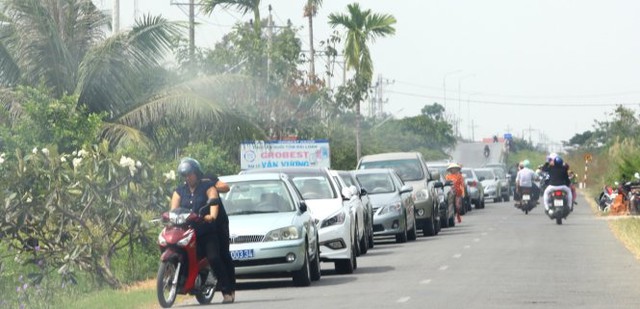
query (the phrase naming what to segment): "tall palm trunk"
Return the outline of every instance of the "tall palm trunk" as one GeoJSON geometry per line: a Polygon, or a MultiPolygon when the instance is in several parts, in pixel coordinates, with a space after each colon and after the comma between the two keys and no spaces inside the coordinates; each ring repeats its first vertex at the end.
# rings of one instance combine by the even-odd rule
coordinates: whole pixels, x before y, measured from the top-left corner
{"type": "Polygon", "coordinates": [[[356,162],[359,162],[361,155],[360,132],[361,130],[360,124],[361,120],[360,105],[360,101],[359,99],[356,103],[356,162]]]}
{"type": "Polygon", "coordinates": [[[315,52],[314,48],[313,29],[313,16],[309,14],[308,18],[309,26],[310,58],[310,72],[309,77],[310,81],[316,80],[315,79],[315,52]]]}

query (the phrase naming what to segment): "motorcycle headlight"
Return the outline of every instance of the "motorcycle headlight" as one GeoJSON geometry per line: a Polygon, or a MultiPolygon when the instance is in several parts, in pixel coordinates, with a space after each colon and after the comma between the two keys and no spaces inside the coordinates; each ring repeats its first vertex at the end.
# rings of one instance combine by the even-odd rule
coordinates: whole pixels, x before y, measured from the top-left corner
{"type": "Polygon", "coordinates": [[[388,213],[396,212],[400,212],[402,206],[400,202],[397,202],[392,204],[384,206],[380,211],[379,214],[382,215],[388,213]]]}
{"type": "Polygon", "coordinates": [[[193,236],[194,233],[189,233],[188,235],[179,241],[178,240],[177,245],[183,247],[187,245],[191,240],[193,236]]]}
{"type": "Polygon", "coordinates": [[[290,227],[286,227],[274,230],[268,232],[264,239],[264,241],[271,241],[290,240],[299,239],[301,234],[299,233],[298,229],[294,226],[288,226],[290,227]]]}
{"type": "Polygon", "coordinates": [[[321,226],[321,228],[344,223],[346,216],[346,215],[343,211],[340,212],[333,216],[328,219],[324,220],[321,226]]]}
{"type": "Polygon", "coordinates": [[[158,244],[161,246],[166,246],[167,242],[166,244],[166,240],[163,236],[161,232],[158,237],[158,244]]]}

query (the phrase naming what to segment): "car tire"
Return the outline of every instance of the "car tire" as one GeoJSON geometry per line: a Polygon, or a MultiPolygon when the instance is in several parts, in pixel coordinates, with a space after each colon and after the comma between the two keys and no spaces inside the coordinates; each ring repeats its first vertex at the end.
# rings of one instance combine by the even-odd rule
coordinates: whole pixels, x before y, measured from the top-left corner
{"type": "Polygon", "coordinates": [[[321,277],[321,272],[320,259],[319,254],[320,256],[320,249],[318,244],[315,255],[314,259],[310,266],[311,268],[311,280],[314,281],[318,281],[321,277]]]}
{"type": "Polygon", "coordinates": [[[451,227],[455,227],[455,217],[451,217],[453,218],[448,218],[448,226],[451,227]]]}
{"type": "Polygon", "coordinates": [[[368,242],[370,250],[372,247],[373,249],[375,245],[374,241],[374,237],[372,229],[371,230],[367,238],[368,238],[368,242]]]}
{"type": "Polygon", "coordinates": [[[435,216],[432,211],[432,213],[429,220],[425,224],[423,228],[423,235],[426,236],[434,236],[438,233],[436,232],[437,228],[436,223],[435,216]]]}
{"type": "Polygon", "coordinates": [[[407,239],[411,241],[415,241],[417,238],[416,227],[416,223],[415,216],[413,219],[413,223],[411,231],[410,229],[407,235],[407,239]]]}
{"type": "Polygon", "coordinates": [[[498,203],[501,202],[501,198],[498,197],[494,199],[494,203],[498,203]]]}
{"type": "Polygon", "coordinates": [[[447,228],[449,227],[449,223],[448,216],[446,215],[440,218],[440,220],[441,224],[443,228],[447,228]]]}
{"type": "Polygon", "coordinates": [[[308,249],[309,248],[305,247],[305,259],[301,269],[293,272],[292,277],[294,286],[301,287],[305,287],[310,285],[311,281],[311,269],[309,261],[309,256],[308,249]]]}
{"type": "Polygon", "coordinates": [[[503,197],[503,200],[506,202],[508,202],[510,199],[509,195],[507,195],[503,197]]]}
{"type": "MultiPolygon", "coordinates": [[[[361,254],[366,254],[368,251],[369,247],[366,234],[365,236],[364,234],[359,242],[359,245],[361,254]]],[[[366,230],[365,231],[366,233],[366,230]]]]}
{"type": "Polygon", "coordinates": [[[407,227],[407,223],[405,219],[405,224],[402,232],[399,233],[395,236],[397,244],[398,243],[403,243],[407,242],[408,234],[407,227]]]}
{"type": "Polygon", "coordinates": [[[334,262],[335,271],[339,274],[349,274],[353,273],[353,272],[357,266],[357,262],[356,257],[355,248],[352,247],[351,254],[351,258],[338,260],[334,262]]]}
{"type": "Polygon", "coordinates": [[[485,207],[485,201],[483,198],[480,203],[481,206],[479,207],[482,209],[486,208],[485,207]]]}

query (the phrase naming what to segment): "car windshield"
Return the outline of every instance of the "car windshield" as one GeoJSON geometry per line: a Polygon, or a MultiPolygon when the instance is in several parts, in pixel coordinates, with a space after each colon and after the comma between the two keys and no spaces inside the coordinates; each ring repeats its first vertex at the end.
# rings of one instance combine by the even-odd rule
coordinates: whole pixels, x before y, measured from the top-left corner
{"type": "Polygon", "coordinates": [[[461,170],[461,172],[464,176],[465,179],[473,179],[473,172],[470,170],[463,170],[465,169],[461,170]]]}
{"type": "Polygon", "coordinates": [[[353,180],[349,175],[343,174],[339,174],[340,178],[342,179],[346,186],[355,186],[355,183],[354,185],[353,180]]]}
{"type": "Polygon", "coordinates": [[[475,171],[478,178],[483,177],[487,180],[492,179],[495,177],[492,171],[486,170],[477,170],[475,171]]]}
{"type": "Polygon", "coordinates": [[[504,171],[500,168],[495,168],[493,169],[496,176],[501,179],[505,179],[506,177],[504,171]]]}
{"type": "Polygon", "coordinates": [[[253,181],[229,182],[230,189],[228,193],[221,194],[226,211],[229,216],[235,215],[269,213],[288,212],[295,211],[295,207],[288,190],[284,182],[279,180],[257,180],[253,181]]]}
{"type": "Polygon", "coordinates": [[[359,169],[389,168],[394,169],[403,181],[412,181],[419,180],[424,178],[424,176],[420,163],[417,159],[406,159],[402,160],[388,160],[384,161],[362,162],[359,169]]]}
{"type": "Polygon", "coordinates": [[[367,190],[369,194],[390,193],[395,191],[395,187],[391,178],[389,174],[360,174],[356,176],[359,182],[367,190]]]}
{"type": "Polygon", "coordinates": [[[326,177],[313,175],[289,175],[293,177],[293,181],[295,185],[300,192],[303,198],[308,200],[319,199],[331,199],[336,197],[329,181],[326,177]]]}

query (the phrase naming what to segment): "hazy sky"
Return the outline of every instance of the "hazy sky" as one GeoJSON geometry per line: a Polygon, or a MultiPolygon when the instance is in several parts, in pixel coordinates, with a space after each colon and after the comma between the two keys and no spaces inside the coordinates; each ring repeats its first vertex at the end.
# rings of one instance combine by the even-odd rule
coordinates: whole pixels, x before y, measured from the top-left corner
{"type": "MultiPolygon", "coordinates": [[[[475,126],[475,139],[504,133],[508,129],[515,135],[529,137],[530,131],[534,141],[538,140],[542,132],[554,141],[567,140],[575,134],[591,129],[595,118],[601,120],[620,103],[637,110],[640,102],[640,42],[638,35],[640,28],[640,1],[628,0],[527,0],[443,0],[437,1],[415,0],[360,0],[361,7],[380,13],[393,14],[398,21],[395,36],[378,40],[371,45],[375,74],[394,82],[384,88],[387,101],[384,111],[400,117],[416,115],[424,105],[436,102],[444,104],[444,82],[446,81],[446,110],[461,118],[460,130],[467,139],[471,137],[471,118],[475,126]]],[[[210,17],[199,12],[196,42],[199,46],[210,47],[239,20],[249,20],[253,15],[244,16],[232,10],[217,9],[210,17]]],[[[261,15],[266,18],[271,3],[275,23],[283,26],[289,18],[298,28],[304,49],[308,49],[307,20],[301,15],[305,0],[262,0],[261,15]]],[[[143,13],[160,14],[172,20],[187,20],[186,6],[171,5],[171,0],[138,0],[139,11],[143,13]]],[[[327,22],[327,15],[333,12],[346,12],[346,5],[352,1],[325,0],[314,23],[316,49],[319,41],[326,39],[332,31],[327,22]]],[[[125,28],[133,19],[133,0],[121,0],[122,23],[125,28]]],[[[100,6],[110,9],[112,0],[94,0],[100,6]]],[[[337,84],[343,81],[339,72],[331,83],[337,84]]],[[[321,59],[317,59],[318,71],[326,63],[321,59]]],[[[184,3],[188,0],[173,0],[184,3]]]]}

